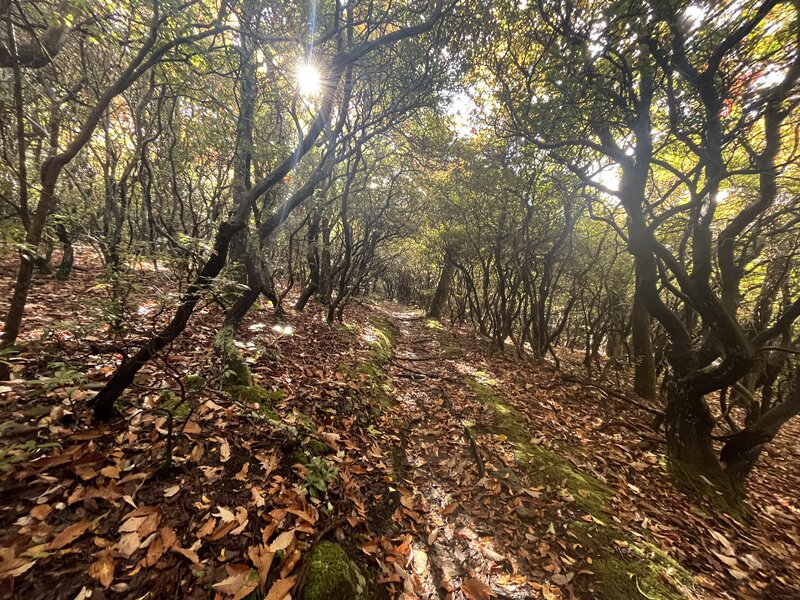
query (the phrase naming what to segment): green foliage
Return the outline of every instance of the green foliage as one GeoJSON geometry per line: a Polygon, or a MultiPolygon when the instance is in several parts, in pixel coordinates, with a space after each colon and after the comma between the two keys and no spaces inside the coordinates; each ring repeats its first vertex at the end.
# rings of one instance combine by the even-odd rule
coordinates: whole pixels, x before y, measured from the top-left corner
{"type": "Polygon", "coordinates": [[[312,497],[319,498],[323,498],[327,497],[328,485],[338,477],[338,473],[335,467],[331,465],[324,457],[314,455],[310,456],[306,453],[307,459],[304,463],[306,469],[305,476],[305,485],[312,497]]]}

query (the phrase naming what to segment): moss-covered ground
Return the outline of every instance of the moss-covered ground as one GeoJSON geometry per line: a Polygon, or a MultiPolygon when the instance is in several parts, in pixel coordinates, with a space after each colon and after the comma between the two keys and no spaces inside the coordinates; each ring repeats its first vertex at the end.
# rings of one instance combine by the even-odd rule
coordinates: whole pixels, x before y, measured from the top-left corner
{"type": "Polygon", "coordinates": [[[692,597],[693,578],[683,567],[657,546],[647,532],[625,530],[614,525],[607,513],[614,501],[614,490],[601,481],[578,467],[556,448],[546,448],[531,442],[531,436],[526,426],[527,420],[523,413],[507,403],[489,384],[468,377],[466,383],[481,402],[491,410],[493,423],[485,431],[505,438],[512,447],[516,459],[531,483],[569,492],[579,513],[567,530],[591,560],[592,570],[602,591],[602,597],[608,600],[628,600],[640,598],[651,600],[678,600],[692,597]]]}

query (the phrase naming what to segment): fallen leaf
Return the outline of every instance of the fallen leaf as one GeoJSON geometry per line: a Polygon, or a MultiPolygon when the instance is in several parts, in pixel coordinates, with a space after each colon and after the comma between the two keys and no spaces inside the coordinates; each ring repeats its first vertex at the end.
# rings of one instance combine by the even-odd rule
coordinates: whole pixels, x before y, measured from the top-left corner
{"type": "Polygon", "coordinates": [[[122,535],[116,546],[117,552],[126,558],[130,558],[135,552],[141,548],[142,541],[137,532],[132,532],[122,535]]]}
{"type": "Polygon", "coordinates": [[[224,463],[228,461],[231,457],[231,449],[229,444],[227,440],[223,438],[217,438],[220,442],[220,462],[224,463]]]}
{"type": "Polygon", "coordinates": [[[90,565],[88,573],[92,578],[100,582],[104,588],[108,588],[114,580],[114,576],[115,566],[112,554],[108,549],[98,555],[98,560],[90,565]]]}
{"type": "Polygon", "coordinates": [[[280,579],[273,584],[264,600],[282,600],[295,585],[295,577],[287,577],[289,578],[280,579]]]}
{"type": "Polygon", "coordinates": [[[257,576],[253,577],[255,572],[251,570],[247,570],[231,575],[225,579],[213,585],[213,589],[224,594],[232,595],[233,600],[240,600],[256,589],[259,581],[257,576]]]}
{"type": "Polygon", "coordinates": [[[275,554],[268,549],[265,545],[260,545],[258,546],[250,546],[247,551],[247,556],[258,571],[260,584],[262,586],[265,584],[267,576],[271,567],[275,554]]]}
{"type": "Polygon", "coordinates": [[[48,546],[48,550],[55,550],[63,548],[79,538],[88,530],[92,523],[86,519],[69,526],[63,530],[52,540],[48,546]]]}
{"type": "Polygon", "coordinates": [[[461,585],[461,590],[468,600],[486,600],[495,595],[488,586],[478,579],[472,578],[466,578],[461,585]]]}
{"type": "Polygon", "coordinates": [[[154,566],[166,552],[173,548],[177,541],[177,537],[173,529],[167,526],[161,529],[157,538],[150,544],[145,560],[145,566],[154,566]]]}
{"type": "Polygon", "coordinates": [[[217,512],[213,513],[213,516],[219,517],[223,523],[228,523],[234,520],[235,516],[233,512],[229,509],[225,507],[217,507],[217,512]]]}
{"type": "Polygon", "coordinates": [[[275,552],[286,549],[290,545],[294,539],[295,535],[294,530],[290,530],[285,532],[281,534],[271,543],[269,548],[271,552],[275,552]]]}

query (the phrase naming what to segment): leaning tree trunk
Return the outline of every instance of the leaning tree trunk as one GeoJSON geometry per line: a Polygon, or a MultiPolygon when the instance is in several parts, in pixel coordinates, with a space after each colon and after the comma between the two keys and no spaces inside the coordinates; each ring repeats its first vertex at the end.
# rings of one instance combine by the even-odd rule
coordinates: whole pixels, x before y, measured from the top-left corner
{"type": "Polygon", "coordinates": [[[225,264],[231,239],[244,225],[243,221],[232,220],[221,224],[212,252],[200,273],[191,284],[182,298],[177,310],[168,325],[152,337],[129,359],[123,362],[104,387],[94,398],[94,412],[97,419],[103,421],[110,419],[113,414],[115,401],[133,382],[135,376],[143,366],[172,341],[184,330],[194,310],[207,288],[220,273],[225,264]]]}
{"type": "Polygon", "coordinates": [[[453,260],[453,252],[449,249],[447,249],[444,256],[444,262],[441,274],[433,297],[429,308],[427,312],[427,316],[432,319],[441,319],[449,294],[456,266],[453,260]]]}
{"type": "Polygon", "coordinates": [[[765,445],[773,439],[783,424],[800,413],[800,371],[798,371],[793,388],[786,400],[767,411],[751,425],[730,437],[722,449],[720,456],[726,472],[738,493],[743,493],[746,480],[756,463],[765,445]]]}

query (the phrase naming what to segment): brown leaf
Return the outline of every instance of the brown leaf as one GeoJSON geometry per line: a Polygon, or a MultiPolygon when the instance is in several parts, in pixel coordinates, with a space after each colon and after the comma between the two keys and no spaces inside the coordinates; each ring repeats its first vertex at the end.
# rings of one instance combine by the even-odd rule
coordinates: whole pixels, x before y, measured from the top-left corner
{"type": "Polygon", "coordinates": [[[280,579],[273,584],[264,600],[282,600],[295,585],[295,577],[290,577],[288,578],[280,579]]]}
{"type": "Polygon", "coordinates": [[[449,504],[441,511],[442,516],[443,515],[448,515],[452,513],[458,508],[459,504],[457,502],[453,502],[449,504]]]}
{"type": "Polygon", "coordinates": [[[120,471],[118,466],[114,465],[110,465],[105,467],[100,470],[100,474],[106,477],[113,479],[120,479],[120,471]]]}
{"type": "Polygon", "coordinates": [[[145,560],[145,566],[154,566],[163,555],[175,546],[177,539],[176,535],[173,529],[167,526],[161,529],[157,538],[150,544],[145,560]]]}
{"type": "Polygon", "coordinates": [[[88,573],[92,578],[100,582],[104,588],[108,588],[114,580],[114,576],[115,566],[112,554],[109,550],[105,550],[98,555],[98,559],[90,565],[88,573]]]}
{"type": "Polygon", "coordinates": [[[228,461],[231,457],[231,449],[229,444],[227,440],[223,438],[217,438],[220,443],[220,462],[224,463],[228,461]]]}
{"type": "Polygon", "coordinates": [[[461,589],[462,593],[470,600],[487,600],[494,595],[490,588],[485,584],[479,580],[474,578],[467,578],[462,582],[461,589]]]}
{"type": "Polygon", "coordinates": [[[275,554],[268,549],[265,545],[260,545],[258,546],[250,546],[247,551],[247,556],[258,571],[260,584],[262,586],[265,584],[267,576],[271,567],[275,554]]]}
{"type": "Polygon", "coordinates": [[[137,532],[131,532],[122,535],[116,546],[117,551],[125,558],[130,558],[135,552],[141,548],[142,541],[137,532]]]}
{"type": "Polygon", "coordinates": [[[250,464],[249,462],[245,462],[240,470],[234,477],[237,481],[246,481],[249,470],[250,464]]]}
{"type": "Polygon", "coordinates": [[[216,519],[210,516],[200,527],[197,533],[197,538],[202,538],[207,536],[211,534],[216,528],[216,519]]]}
{"type": "Polygon", "coordinates": [[[219,517],[223,523],[227,523],[232,521],[236,518],[234,514],[230,509],[221,506],[217,508],[217,512],[213,513],[213,516],[219,517]]]}
{"type": "Polygon", "coordinates": [[[295,535],[294,530],[290,530],[282,533],[271,543],[269,548],[271,552],[275,552],[286,549],[290,545],[294,539],[295,535]]]}
{"type": "Polygon", "coordinates": [[[45,504],[40,504],[31,509],[30,514],[33,517],[39,520],[45,520],[53,510],[52,506],[45,504]]]}
{"type": "Polygon", "coordinates": [[[55,550],[63,548],[79,538],[88,530],[91,525],[91,522],[87,520],[83,520],[69,526],[63,530],[52,540],[48,546],[48,550],[55,550]]]}
{"type": "Polygon", "coordinates": [[[255,590],[258,585],[258,578],[251,576],[255,573],[250,570],[246,570],[231,575],[225,579],[213,585],[213,589],[224,594],[232,595],[234,600],[240,600],[255,590]]]}
{"type": "Polygon", "coordinates": [[[200,558],[195,551],[190,548],[182,548],[176,544],[176,545],[172,547],[172,551],[184,556],[190,560],[195,565],[200,563],[200,558]]]}

